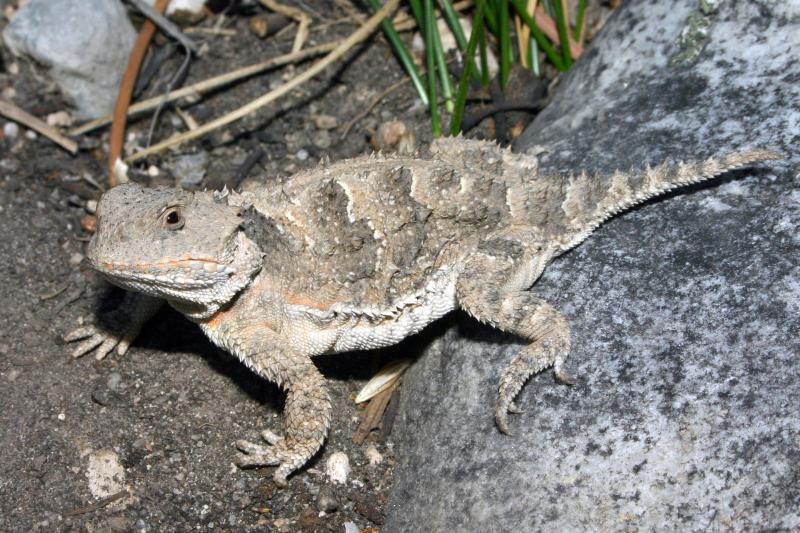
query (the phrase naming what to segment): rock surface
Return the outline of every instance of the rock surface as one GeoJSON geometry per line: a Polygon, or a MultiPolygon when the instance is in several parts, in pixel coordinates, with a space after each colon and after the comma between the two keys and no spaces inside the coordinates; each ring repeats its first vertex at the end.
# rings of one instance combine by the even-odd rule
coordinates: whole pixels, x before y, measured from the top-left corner
{"type": "Polygon", "coordinates": [[[4,32],[3,37],[8,47],[16,54],[24,54],[49,68],[51,76],[64,94],[77,107],[77,118],[90,119],[109,114],[113,109],[119,84],[135,39],[135,33],[122,3],[118,0],[29,0],[16,14],[4,32]]]}
{"type": "Polygon", "coordinates": [[[800,142],[800,65],[792,51],[800,48],[800,8],[790,3],[724,2],[711,14],[693,13],[704,29],[705,39],[678,44],[697,2],[625,1],[559,88],[553,102],[521,137],[517,150],[543,145],[551,151],[540,157],[543,171],[574,172],[586,167],[604,172],[672,159],[689,159],[750,147],[766,147],[786,152],[789,161],[733,173],[718,181],[651,202],[608,223],[580,246],[550,265],[534,290],[563,310],[572,327],[573,343],[566,370],[578,380],[573,387],[557,384],[550,371],[534,377],[517,399],[524,413],[511,418],[512,438],[501,435],[493,425],[493,410],[499,373],[522,343],[458,314],[443,335],[428,335],[434,339],[404,378],[403,399],[394,434],[400,459],[384,531],[740,530],[800,528],[800,343],[796,332],[800,331],[800,200],[797,147],[800,142]]]}

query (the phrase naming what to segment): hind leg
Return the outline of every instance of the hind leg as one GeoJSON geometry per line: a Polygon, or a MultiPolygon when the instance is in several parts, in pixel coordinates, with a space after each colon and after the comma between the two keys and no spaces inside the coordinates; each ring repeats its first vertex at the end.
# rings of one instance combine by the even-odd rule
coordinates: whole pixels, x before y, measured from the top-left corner
{"type": "Polygon", "coordinates": [[[520,412],[513,401],[527,380],[534,374],[553,366],[557,377],[565,383],[572,383],[562,368],[570,347],[570,332],[565,317],[547,302],[526,290],[530,276],[519,270],[524,269],[533,270],[528,255],[499,257],[500,249],[488,252],[477,252],[468,259],[463,272],[457,281],[457,296],[460,307],[479,320],[499,329],[515,334],[529,341],[503,371],[499,384],[499,392],[495,412],[496,423],[501,432],[510,434],[507,421],[507,414],[520,412]]]}

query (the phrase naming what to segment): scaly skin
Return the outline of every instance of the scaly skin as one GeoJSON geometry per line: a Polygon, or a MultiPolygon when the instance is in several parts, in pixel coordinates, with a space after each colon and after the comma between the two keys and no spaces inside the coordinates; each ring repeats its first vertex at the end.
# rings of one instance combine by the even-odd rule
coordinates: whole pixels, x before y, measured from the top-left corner
{"type": "Polygon", "coordinates": [[[581,242],[602,222],[630,206],[680,186],[708,179],[734,168],[780,156],[766,151],[741,152],[697,163],[666,164],[640,173],[588,178],[538,175],[534,158],[505,151],[491,143],[441,138],[416,157],[364,157],[323,166],[242,194],[146,189],[132,183],[105,193],[98,208],[98,229],[87,253],[92,265],[113,283],[148,297],[136,299],[126,327],[118,331],[83,328],[68,339],[89,338],[75,350],[77,356],[96,347],[101,358],[118,344],[123,351],[161,298],[196,322],[213,342],[235,355],[256,373],[286,390],[284,437],[266,433],[267,446],[239,440],[240,466],[276,465],[275,481],[281,484],[321,448],[330,425],[330,403],[324,380],[310,359],[315,355],[391,346],[452,310],[460,307],[476,318],[528,341],[501,375],[495,417],[499,430],[509,434],[507,415],[519,411],[513,401],[530,376],[554,365],[557,377],[569,383],[563,367],[570,348],[570,330],[562,314],[529,290],[551,259],[581,242]]]}

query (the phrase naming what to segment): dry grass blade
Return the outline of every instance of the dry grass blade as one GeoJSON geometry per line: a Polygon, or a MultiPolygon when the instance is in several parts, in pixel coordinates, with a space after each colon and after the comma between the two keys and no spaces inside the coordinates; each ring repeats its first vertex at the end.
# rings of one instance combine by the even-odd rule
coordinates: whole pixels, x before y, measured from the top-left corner
{"type": "Polygon", "coordinates": [[[406,359],[400,359],[385,366],[374,376],[370,380],[361,390],[355,399],[355,403],[361,403],[366,401],[390,387],[400,378],[410,365],[410,360],[406,359]]]}
{"type": "Polygon", "coordinates": [[[64,136],[55,129],[43,121],[32,115],[10,102],[0,100],[0,114],[41,134],[65,149],[72,154],[76,154],[78,150],[78,146],[76,142],[64,136]]]}
{"type": "MultiPolygon", "coordinates": [[[[154,109],[161,105],[185,98],[198,97],[204,93],[234,82],[250,77],[273,68],[305,60],[314,56],[329,52],[341,44],[341,40],[308,48],[297,53],[289,53],[217,76],[202,81],[137,103],[128,108],[128,117],[154,109]]],[[[113,115],[107,115],[70,130],[70,135],[80,135],[101,127],[112,122],[113,115]]]]}
{"type": "Polygon", "coordinates": [[[354,46],[365,39],[377,29],[383,19],[390,15],[398,6],[400,0],[390,0],[362,26],[347,38],[325,57],[288,82],[274,90],[267,93],[234,111],[201,126],[195,130],[176,135],[162,142],[140,151],[129,157],[127,161],[131,162],[201,136],[236,121],[288,93],[312,78],[339,59],[354,46]]]}

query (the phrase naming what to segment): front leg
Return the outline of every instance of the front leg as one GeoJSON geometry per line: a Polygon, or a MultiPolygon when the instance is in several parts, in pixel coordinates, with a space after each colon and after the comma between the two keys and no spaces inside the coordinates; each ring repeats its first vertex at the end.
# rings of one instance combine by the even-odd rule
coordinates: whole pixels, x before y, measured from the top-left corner
{"type": "Polygon", "coordinates": [[[268,432],[263,432],[268,445],[255,444],[247,441],[238,441],[236,445],[242,453],[237,459],[237,464],[243,467],[266,466],[279,466],[272,477],[278,485],[285,485],[288,475],[306,463],[321,447],[327,435],[331,417],[331,404],[324,379],[308,356],[293,349],[266,324],[252,324],[240,329],[216,325],[213,320],[200,325],[212,340],[235,355],[260,376],[278,385],[287,393],[284,412],[284,435],[280,437],[268,432]]]}
{"type": "Polygon", "coordinates": [[[495,413],[496,424],[502,433],[510,434],[507,421],[508,413],[520,413],[513,401],[527,380],[534,374],[554,365],[557,378],[566,383],[572,383],[562,367],[570,348],[570,331],[564,316],[547,302],[526,290],[540,269],[533,252],[521,245],[515,254],[513,248],[507,245],[478,251],[469,257],[457,282],[457,295],[459,306],[477,319],[501,330],[515,334],[528,341],[502,373],[495,413]]]}
{"type": "Polygon", "coordinates": [[[132,342],[136,337],[145,323],[160,309],[164,302],[162,299],[150,297],[143,294],[126,291],[123,300],[119,306],[112,311],[99,315],[94,323],[74,329],[63,336],[64,341],[69,343],[81,341],[73,348],[72,357],[80,357],[94,350],[96,360],[102,360],[116,347],[118,355],[124,355],[132,342]]]}

